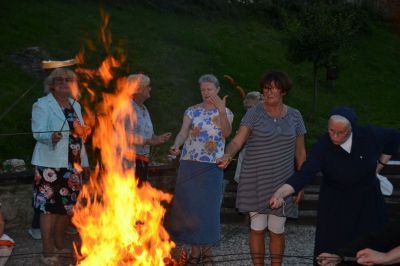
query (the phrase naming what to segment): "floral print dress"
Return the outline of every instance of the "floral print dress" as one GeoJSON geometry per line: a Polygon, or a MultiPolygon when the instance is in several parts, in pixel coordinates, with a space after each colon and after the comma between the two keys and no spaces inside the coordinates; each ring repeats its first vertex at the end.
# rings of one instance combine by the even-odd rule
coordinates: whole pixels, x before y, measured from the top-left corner
{"type": "MultiPolygon", "coordinates": [[[[225,139],[222,134],[218,109],[215,108],[210,110],[207,110],[200,104],[188,108],[185,112],[185,115],[190,118],[192,122],[189,135],[184,144],[182,151],[181,160],[187,160],[210,163],[215,163],[217,158],[222,157],[224,153],[225,139]]],[[[233,113],[226,107],[226,111],[229,122],[232,123],[233,119],[233,113]]]]}
{"type": "MultiPolygon", "coordinates": [[[[81,159],[81,151],[83,143],[81,138],[71,133],[69,136],[68,161],[68,168],[55,168],[39,166],[36,166],[35,170],[34,187],[34,207],[38,209],[41,213],[62,214],[71,215],[73,206],[76,202],[77,197],[82,184],[81,179],[81,175],[77,169],[80,169],[81,159]]],[[[63,111],[70,128],[72,129],[74,122],[79,121],[77,116],[73,109],[64,108],[63,111]]]]}

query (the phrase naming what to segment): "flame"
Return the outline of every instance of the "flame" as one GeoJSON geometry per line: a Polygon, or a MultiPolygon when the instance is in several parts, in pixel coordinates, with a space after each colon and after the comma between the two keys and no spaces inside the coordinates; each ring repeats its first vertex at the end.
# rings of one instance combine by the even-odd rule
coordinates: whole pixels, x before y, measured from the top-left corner
{"type": "MultiPolygon", "coordinates": [[[[101,92],[101,101],[95,103],[95,110],[89,107],[96,97],[94,89],[88,87],[90,82],[81,83],[88,93],[83,105],[85,109],[85,123],[92,128],[92,143],[94,148],[99,148],[101,155],[101,159],[90,179],[89,183],[83,186],[78,198],[78,202],[75,207],[72,220],[80,234],[82,242],[79,249],[79,244],[74,243],[78,265],[164,265],[172,262],[170,253],[175,244],[171,241],[167,232],[162,225],[166,209],[160,203],[171,201],[172,195],[159,191],[152,187],[146,181],[140,188],[134,174],[134,169],[130,170],[124,169],[122,162],[124,158],[136,158],[129,145],[136,137],[129,138],[125,133],[125,123],[127,119],[135,123],[135,114],[131,104],[131,97],[138,84],[128,84],[127,78],[117,78],[113,69],[120,66],[125,57],[118,58],[109,56],[101,64],[97,72],[105,88],[114,80],[115,87],[114,93],[101,92]]],[[[103,14],[103,23],[101,38],[105,45],[111,45],[111,34],[107,32],[108,16],[103,14]]],[[[79,58],[80,62],[84,62],[84,56],[80,53],[79,58]]],[[[88,76],[92,78],[93,71],[89,71],[88,76]]]]}

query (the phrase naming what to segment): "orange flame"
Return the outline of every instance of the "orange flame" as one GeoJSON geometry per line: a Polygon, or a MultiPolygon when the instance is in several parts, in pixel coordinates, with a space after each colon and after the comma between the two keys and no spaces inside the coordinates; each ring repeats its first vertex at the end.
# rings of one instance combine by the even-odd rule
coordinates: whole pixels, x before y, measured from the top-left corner
{"type": "MultiPolygon", "coordinates": [[[[128,84],[126,78],[115,78],[113,69],[120,66],[122,62],[110,56],[103,61],[99,69],[100,77],[106,88],[112,79],[116,79],[116,88],[114,94],[102,93],[102,101],[96,105],[96,114],[84,105],[86,113],[85,122],[93,128],[93,146],[101,150],[101,166],[97,165],[95,172],[91,175],[90,182],[84,185],[80,193],[77,204],[74,208],[73,221],[79,231],[82,241],[79,252],[78,244],[75,244],[75,249],[78,259],[78,265],[164,265],[171,260],[171,250],[175,245],[170,239],[168,233],[162,225],[165,212],[161,202],[171,202],[172,195],[156,190],[145,182],[139,189],[134,169],[128,170],[124,168],[122,162],[125,157],[134,159],[135,155],[129,147],[133,139],[125,134],[125,124],[127,120],[132,124],[136,120],[134,110],[131,104],[131,97],[138,84],[128,84]]],[[[107,46],[111,43],[111,35],[102,27],[101,38],[107,46]]],[[[94,90],[87,87],[90,101],[94,99],[94,90]]],[[[104,25],[108,24],[108,16],[103,15],[104,25]]],[[[83,57],[81,53],[78,58],[83,62],[83,57]]],[[[83,84],[88,86],[88,82],[83,84]]]]}

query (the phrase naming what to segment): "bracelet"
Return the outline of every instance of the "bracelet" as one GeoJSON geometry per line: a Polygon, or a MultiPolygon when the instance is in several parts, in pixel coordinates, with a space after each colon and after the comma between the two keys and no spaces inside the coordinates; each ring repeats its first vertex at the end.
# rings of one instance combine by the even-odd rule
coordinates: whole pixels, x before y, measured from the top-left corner
{"type": "Polygon", "coordinates": [[[387,164],[382,162],[383,161],[378,160],[378,163],[385,167],[387,164]]]}

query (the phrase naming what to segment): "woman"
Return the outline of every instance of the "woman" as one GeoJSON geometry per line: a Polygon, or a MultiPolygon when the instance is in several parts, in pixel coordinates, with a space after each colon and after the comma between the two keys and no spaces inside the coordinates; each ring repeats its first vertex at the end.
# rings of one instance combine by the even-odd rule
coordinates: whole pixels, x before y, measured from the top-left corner
{"type": "Polygon", "coordinates": [[[188,263],[192,265],[198,264],[202,258],[202,264],[211,265],[211,245],[216,243],[220,238],[220,205],[223,171],[216,166],[216,159],[224,154],[225,140],[231,133],[231,125],[233,118],[233,114],[225,105],[226,95],[222,100],[218,95],[220,88],[218,80],[214,75],[206,74],[199,78],[200,90],[203,102],[188,108],[184,114],[182,127],[173,145],[170,149],[170,153],[176,156],[181,153],[180,163],[171,212],[171,220],[170,233],[175,240],[192,246],[190,258],[188,263]],[[183,144],[182,153],[179,147],[183,144]]]}
{"type": "Polygon", "coordinates": [[[368,126],[364,127],[356,125],[357,116],[351,109],[344,107],[334,108],[328,121],[328,133],[321,138],[312,148],[306,161],[299,172],[295,173],[286,183],[278,189],[270,200],[271,208],[280,208],[284,198],[298,191],[313,180],[317,172],[322,172],[323,176],[320,188],[314,255],[317,256],[322,253],[337,253],[339,248],[369,232],[381,229],[387,221],[387,215],[384,200],[376,174],[397,150],[400,142],[400,135],[398,130],[377,128],[368,126]]]}
{"type": "Polygon", "coordinates": [[[164,133],[160,135],[155,135],[154,133],[153,126],[149,112],[144,103],[150,96],[151,87],[150,84],[150,78],[143,74],[136,74],[128,76],[128,86],[130,86],[132,91],[132,105],[136,119],[132,119],[132,117],[128,117],[125,121],[125,126],[127,134],[131,134],[133,136],[130,148],[135,151],[135,163],[128,159],[124,159],[125,168],[131,168],[135,164],[135,174],[139,180],[139,186],[143,181],[147,181],[148,177],[148,164],[150,160],[150,147],[163,144],[169,140],[171,136],[171,132],[164,133]]]}
{"type": "Polygon", "coordinates": [[[271,265],[281,265],[284,248],[284,227],[287,217],[297,217],[298,211],[296,204],[300,198],[300,196],[294,200],[287,199],[285,211],[281,208],[276,210],[266,209],[266,203],[277,187],[281,186],[293,174],[295,166],[298,170],[305,159],[304,135],[306,131],[302,117],[299,111],[283,103],[283,97],[288,94],[291,87],[291,82],[286,73],[278,71],[272,71],[263,75],[259,83],[265,101],[248,110],[242,120],[237,134],[227,147],[224,156],[216,161],[224,169],[246,142],[246,153],[242,163],[241,172],[238,188],[236,204],[239,211],[250,215],[250,237],[249,242],[253,265],[264,265],[265,245],[265,234],[267,229],[269,236],[269,249],[271,256],[271,265]]]}
{"type": "Polygon", "coordinates": [[[44,82],[46,96],[39,99],[33,104],[32,113],[32,129],[33,135],[37,142],[32,157],[32,163],[35,167],[34,190],[34,207],[40,210],[40,223],[43,247],[43,253],[42,260],[45,265],[59,265],[56,253],[66,253],[64,242],[64,235],[69,222],[70,216],[81,186],[81,167],[88,169],[88,161],[82,137],[85,133],[83,120],[79,103],[69,97],[72,88],[77,85],[77,77],[73,71],[63,68],[59,68],[52,71],[44,82]]]}

